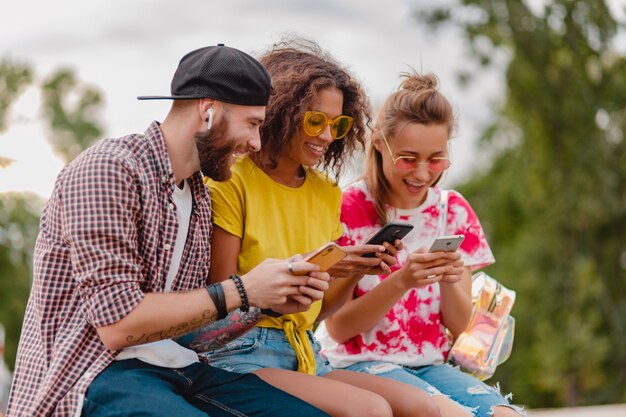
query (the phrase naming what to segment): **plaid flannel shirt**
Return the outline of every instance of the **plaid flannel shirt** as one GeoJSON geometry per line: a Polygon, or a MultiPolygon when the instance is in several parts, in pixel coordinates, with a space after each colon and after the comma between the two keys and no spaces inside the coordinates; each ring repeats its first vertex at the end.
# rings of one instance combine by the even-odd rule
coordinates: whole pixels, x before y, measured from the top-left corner
{"type": "MultiPolygon", "coordinates": [[[[24,321],[8,409],[8,416],[80,416],[85,392],[93,379],[114,360],[116,353],[107,350],[97,335],[96,328],[115,323],[131,312],[142,300],[145,293],[163,291],[171,259],[178,226],[173,199],[174,177],[159,124],[154,121],[143,135],[137,134],[115,139],[104,139],[81,154],[58,175],[52,196],[43,212],[34,257],[34,279],[24,321]]],[[[172,291],[184,291],[207,285],[210,251],[211,215],[210,198],[198,172],[189,181],[194,201],[188,235],[179,270],[173,284],[172,291]]]]}

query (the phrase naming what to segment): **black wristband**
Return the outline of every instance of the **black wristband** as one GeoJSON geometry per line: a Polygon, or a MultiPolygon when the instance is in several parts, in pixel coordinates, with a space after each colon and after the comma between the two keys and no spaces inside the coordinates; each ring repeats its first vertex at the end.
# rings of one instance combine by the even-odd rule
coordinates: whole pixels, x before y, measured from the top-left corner
{"type": "Polygon", "coordinates": [[[217,310],[217,320],[223,320],[227,315],[227,311],[224,291],[221,283],[215,283],[206,287],[207,290],[217,310]]]}
{"type": "Polygon", "coordinates": [[[242,304],[240,308],[242,312],[249,312],[249,302],[247,294],[244,285],[240,276],[234,274],[229,277],[229,279],[233,280],[237,288],[242,304]]]}
{"type": "Polygon", "coordinates": [[[265,309],[260,309],[261,313],[265,315],[277,318],[278,317],[280,317],[284,314],[271,310],[273,309],[267,308],[265,309]]]}
{"type": "Polygon", "coordinates": [[[218,319],[222,319],[226,317],[228,313],[226,305],[225,295],[222,284],[221,283],[217,283],[216,287],[218,298],[218,319]]]}

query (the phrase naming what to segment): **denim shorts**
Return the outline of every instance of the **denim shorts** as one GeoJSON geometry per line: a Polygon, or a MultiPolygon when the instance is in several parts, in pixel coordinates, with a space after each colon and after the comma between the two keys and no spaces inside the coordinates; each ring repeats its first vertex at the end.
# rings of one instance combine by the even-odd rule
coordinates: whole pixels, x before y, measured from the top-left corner
{"type": "Polygon", "coordinates": [[[500,394],[499,389],[490,386],[482,382],[473,376],[463,372],[459,369],[446,364],[425,366],[414,368],[397,365],[392,363],[375,361],[368,361],[354,364],[344,369],[393,379],[419,388],[431,395],[443,395],[453,400],[463,406],[475,416],[480,417],[488,417],[492,415],[492,407],[497,406],[506,406],[516,411],[521,415],[525,415],[523,409],[510,404],[508,400],[500,394]]]}
{"type": "MultiPolygon", "coordinates": [[[[201,354],[204,358],[208,358],[211,365],[232,372],[246,373],[265,368],[276,368],[297,371],[298,367],[296,355],[287,338],[285,332],[281,329],[255,327],[244,335],[232,341],[220,349],[201,354]]],[[[316,365],[316,375],[321,376],[334,370],[326,359],[320,354],[321,347],[314,337],[312,332],[308,331],[307,334],[314,353],[316,365]]]]}

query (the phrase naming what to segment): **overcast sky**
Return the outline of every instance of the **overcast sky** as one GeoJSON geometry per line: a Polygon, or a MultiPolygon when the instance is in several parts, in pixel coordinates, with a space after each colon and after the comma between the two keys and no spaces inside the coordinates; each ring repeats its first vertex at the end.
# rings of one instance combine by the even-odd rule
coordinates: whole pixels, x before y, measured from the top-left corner
{"type": "MultiPolygon", "coordinates": [[[[50,1],[21,0],[4,4],[0,36],[0,57],[23,61],[32,65],[39,81],[61,67],[73,68],[81,81],[96,86],[104,93],[105,105],[101,120],[106,129],[105,136],[116,136],[143,131],[152,120],[162,120],[170,105],[165,102],[140,102],[135,99],[138,94],[168,94],[171,78],[180,58],[188,51],[211,44],[224,43],[253,54],[262,51],[289,30],[317,42],[351,70],[363,84],[375,107],[399,84],[398,74],[412,67],[439,75],[442,90],[454,105],[459,116],[459,131],[452,144],[453,165],[447,179],[448,186],[468,175],[477,164],[474,146],[480,127],[489,121],[489,103],[500,99],[503,93],[502,78],[498,71],[483,72],[477,83],[469,89],[461,89],[456,80],[456,72],[468,64],[467,48],[459,34],[451,30],[433,32],[415,20],[414,11],[427,0],[222,0],[186,0],[153,2],[147,0],[105,1],[66,0],[50,1]]],[[[11,115],[10,129],[0,135],[0,155],[17,160],[8,168],[0,171],[0,192],[10,190],[30,190],[48,198],[62,163],[51,151],[39,113],[38,92],[29,88],[16,104],[11,115]]]]}

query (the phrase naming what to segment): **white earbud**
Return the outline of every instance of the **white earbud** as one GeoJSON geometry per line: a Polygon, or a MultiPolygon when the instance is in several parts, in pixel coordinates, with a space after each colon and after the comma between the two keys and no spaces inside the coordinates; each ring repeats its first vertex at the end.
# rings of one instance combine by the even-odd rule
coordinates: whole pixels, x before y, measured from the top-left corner
{"type": "Polygon", "coordinates": [[[213,107],[208,109],[207,117],[206,122],[207,120],[207,128],[209,131],[212,127],[214,111],[213,107]]]}

